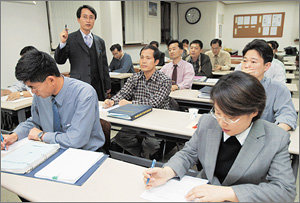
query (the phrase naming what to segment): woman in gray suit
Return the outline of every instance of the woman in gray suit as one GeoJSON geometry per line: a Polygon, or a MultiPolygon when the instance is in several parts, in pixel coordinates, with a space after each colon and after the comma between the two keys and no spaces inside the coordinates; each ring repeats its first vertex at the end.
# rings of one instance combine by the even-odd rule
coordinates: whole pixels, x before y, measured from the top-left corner
{"type": "Polygon", "coordinates": [[[294,201],[296,193],[295,178],[292,171],[288,148],[290,142],[288,133],[274,124],[264,120],[259,119],[264,109],[266,98],[264,89],[260,82],[254,77],[241,71],[237,71],[221,78],[211,91],[211,98],[213,102],[213,108],[209,114],[202,115],[198,123],[198,127],[191,139],[187,142],[182,150],[178,152],[165,164],[163,168],[154,168],[145,170],[144,175],[144,179],[147,189],[166,183],[170,178],[177,177],[182,178],[188,170],[199,161],[203,167],[198,176],[208,180],[210,184],[198,186],[194,188],[186,194],[186,200],[207,201],[215,201],[278,202],[287,202],[294,201]],[[151,179],[147,185],[146,182],[149,177],[151,179]]]}

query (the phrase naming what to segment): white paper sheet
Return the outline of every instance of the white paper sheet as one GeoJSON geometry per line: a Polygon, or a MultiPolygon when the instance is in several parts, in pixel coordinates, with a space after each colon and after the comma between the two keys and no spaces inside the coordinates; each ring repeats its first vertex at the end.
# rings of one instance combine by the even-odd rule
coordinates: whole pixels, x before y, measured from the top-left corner
{"type": "Polygon", "coordinates": [[[251,16],[251,25],[256,25],[257,23],[257,16],[251,16]]]}
{"type": "Polygon", "coordinates": [[[269,35],[269,27],[263,27],[263,31],[262,35],[269,35]]]}
{"type": "Polygon", "coordinates": [[[272,15],[263,15],[262,27],[263,26],[271,26],[271,23],[272,15]]]}
{"type": "Polygon", "coordinates": [[[244,25],[246,25],[250,24],[250,16],[244,16],[244,25]]]}
{"type": "Polygon", "coordinates": [[[197,186],[203,185],[208,183],[208,181],[204,179],[197,178],[189,176],[184,176],[180,181],[173,179],[170,180],[165,184],[158,187],[152,188],[148,190],[146,190],[141,194],[141,198],[152,201],[157,202],[186,202],[185,195],[193,188],[197,186]]]}
{"type": "Polygon", "coordinates": [[[271,27],[270,31],[270,35],[277,35],[277,27],[271,27]]]}
{"type": "Polygon", "coordinates": [[[7,150],[1,150],[1,154],[6,154],[16,149],[29,142],[29,139],[28,138],[24,138],[20,140],[7,147],[7,150]]]}
{"type": "Polygon", "coordinates": [[[281,26],[281,24],[282,14],[273,14],[272,21],[272,26],[281,26]]]}
{"type": "Polygon", "coordinates": [[[8,96],[2,96],[1,99],[1,101],[11,102],[16,103],[22,101],[31,99],[31,97],[20,98],[20,99],[15,100],[11,101],[7,101],[8,96]]]}
{"type": "Polygon", "coordinates": [[[99,160],[103,157],[103,153],[85,150],[69,148],[53,161],[51,163],[35,174],[36,177],[50,179],[73,184],[83,175],[99,160]]]}
{"type": "Polygon", "coordinates": [[[108,111],[116,108],[120,106],[119,105],[115,105],[109,108],[104,108],[103,106],[99,106],[100,113],[102,110],[103,112],[107,112],[108,111]]]}

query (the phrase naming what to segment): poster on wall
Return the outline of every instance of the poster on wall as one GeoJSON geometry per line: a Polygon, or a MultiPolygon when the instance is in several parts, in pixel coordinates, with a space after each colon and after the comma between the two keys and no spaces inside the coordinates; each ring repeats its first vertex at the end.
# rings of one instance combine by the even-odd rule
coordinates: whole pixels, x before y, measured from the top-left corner
{"type": "Polygon", "coordinates": [[[149,16],[157,16],[157,3],[153,2],[149,2],[148,11],[149,16]]]}

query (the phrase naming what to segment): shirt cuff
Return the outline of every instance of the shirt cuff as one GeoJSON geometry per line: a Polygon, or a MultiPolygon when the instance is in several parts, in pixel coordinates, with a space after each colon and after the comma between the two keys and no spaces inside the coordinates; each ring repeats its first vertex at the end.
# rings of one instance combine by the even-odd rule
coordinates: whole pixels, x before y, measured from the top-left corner
{"type": "Polygon", "coordinates": [[[58,133],[52,132],[46,132],[43,137],[43,142],[51,144],[55,144],[57,143],[55,137],[56,139],[56,134],[58,133]]]}

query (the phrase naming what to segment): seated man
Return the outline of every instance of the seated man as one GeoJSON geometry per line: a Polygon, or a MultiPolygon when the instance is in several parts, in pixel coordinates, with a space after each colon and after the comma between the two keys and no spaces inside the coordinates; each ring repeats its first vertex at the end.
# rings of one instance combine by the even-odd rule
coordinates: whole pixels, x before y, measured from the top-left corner
{"type": "Polygon", "coordinates": [[[20,123],[11,135],[3,134],[4,140],[1,144],[1,149],[12,144],[16,141],[27,137],[32,140],[37,140],[53,144],[58,144],[63,148],[78,148],[86,150],[99,151],[103,151],[102,147],[105,141],[105,137],[100,124],[99,117],[99,107],[97,94],[94,88],[87,83],[72,78],[68,78],[61,75],[54,59],[46,53],[38,51],[31,51],[21,57],[16,66],[15,73],[17,79],[24,82],[27,86],[31,88],[34,94],[31,109],[31,117],[24,122],[20,123]]]}
{"type": "Polygon", "coordinates": [[[202,41],[198,40],[195,40],[190,43],[190,54],[185,60],[193,65],[194,71],[196,76],[201,76],[212,77],[212,66],[210,60],[208,56],[202,53],[203,44],[202,41]]]}
{"type": "Polygon", "coordinates": [[[268,45],[272,48],[273,52],[273,58],[271,63],[271,67],[265,72],[264,76],[268,78],[270,78],[276,81],[280,82],[285,85],[286,81],[286,73],[284,65],[282,62],[275,58],[276,48],[278,43],[275,42],[277,41],[267,41],[268,45]]]}
{"type": "MultiPolygon", "coordinates": [[[[23,82],[19,81],[17,81],[14,85],[10,86],[9,87],[5,89],[1,89],[1,96],[5,96],[8,95],[8,96],[7,100],[10,101],[18,99],[22,97],[32,97],[32,94],[30,88],[26,86],[23,82]]],[[[36,50],[36,48],[32,46],[25,46],[20,52],[20,56],[22,56],[29,51],[34,50],[36,50]]]]}
{"type": "Polygon", "coordinates": [[[183,50],[182,59],[185,60],[185,59],[189,54],[189,43],[188,39],[183,39],[182,42],[183,46],[183,50]]]}
{"type": "Polygon", "coordinates": [[[210,44],[211,48],[211,51],[207,51],[205,54],[209,56],[213,67],[213,71],[219,71],[230,70],[231,66],[231,58],[230,54],[226,51],[221,50],[222,46],[222,41],[219,39],[213,39],[210,44]]]}
{"type": "Polygon", "coordinates": [[[172,79],[172,91],[180,89],[191,89],[193,81],[194,75],[195,75],[193,67],[191,64],[185,61],[181,58],[183,50],[183,44],[177,40],[173,40],[168,43],[168,45],[169,53],[170,57],[173,61],[167,64],[165,64],[161,70],[164,73],[170,78],[172,79]]]}
{"type": "MultiPolygon", "coordinates": [[[[153,108],[170,109],[169,102],[169,95],[171,91],[171,80],[163,73],[157,70],[156,67],[159,61],[159,50],[155,47],[151,45],[147,45],[140,50],[140,63],[141,71],[135,74],[129,78],[122,89],[114,96],[110,99],[106,99],[104,102],[104,108],[110,107],[116,104],[123,105],[131,103],[135,104],[148,105],[152,106],[153,108]]],[[[122,128],[122,131],[128,131],[126,132],[119,132],[115,138],[117,144],[121,146],[127,151],[134,155],[149,158],[153,158],[161,148],[161,140],[150,137],[142,137],[135,131],[122,128]]]]}
{"type": "Polygon", "coordinates": [[[256,77],[261,83],[265,89],[266,93],[266,105],[261,118],[268,121],[276,124],[280,127],[287,131],[291,129],[294,130],[297,126],[297,114],[291,98],[291,94],[286,86],[278,82],[264,76],[264,73],[270,68],[273,57],[273,52],[269,45],[263,40],[258,40],[256,39],[246,45],[243,51],[242,71],[250,74],[256,77]]]}
{"type": "Polygon", "coordinates": [[[129,54],[123,52],[120,45],[119,44],[115,44],[110,47],[110,51],[112,52],[113,58],[109,66],[109,70],[110,72],[127,73],[134,73],[134,70],[131,57],[129,54]]]}
{"type": "MultiPolygon", "coordinates": [[[[160,51],[159,52],[159,64],[158,62],[157,66],[161,66],[165,65],[165,53],[164,53],[160,51]]],[[[151,41],[150,44],[151,45],[157,48],[159,47],[159,43],[156,41],[151,41]]]]}

